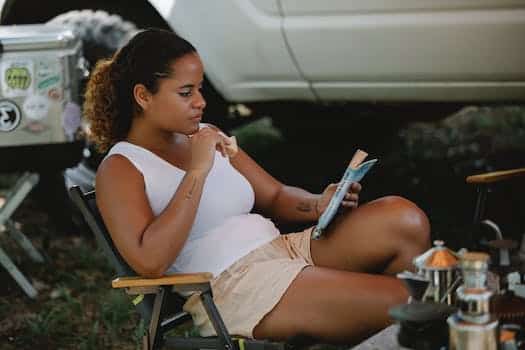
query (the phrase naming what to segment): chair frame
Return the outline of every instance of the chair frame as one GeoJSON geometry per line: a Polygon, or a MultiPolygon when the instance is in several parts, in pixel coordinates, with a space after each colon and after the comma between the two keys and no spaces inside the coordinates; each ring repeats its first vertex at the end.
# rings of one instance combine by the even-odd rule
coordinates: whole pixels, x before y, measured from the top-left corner
{"type": "MultiPolygon", "coordinates": [[[[24,172],[17,180],[15,184],[10,188],[5,198],[5,202],[0,205],[0,230],[5,230],[23,249],[29,258],[36,263],[44,263],[46,258],[39,252],[21,230],[20,231],[11,217],[30,192],[39,182],[39,174],[30,172],[24,172]]],[[[29,298],[36,299],[38,292],[27,277],[23,274],[11,259],[6,251],[0,247],[0,265],[6,269],[7,271],[26,294],[29,298]]]]}
{"type": "Polygon", "coordinates": [[[97,244],[120,277],[115,278],[112,282],[112,288],[124,288],[129,295],[137,295],[134,302],[136,308],[144,320],[149,326],[143,338],[143,350],[150,350],[162,348],[193,349],[205,348],[209,349],[240,350],[286,350],[296,347],[292,343],[270,342],[272,341],[238,338],[232,338],[227,329],[214,302],[210,282],[213,276],[209,273],[174,274],[157,278],[143,278],[137,275],[124,260],[115,247],[98,211],[96,205],[95,190],[85,193],[77,186],[72,186],[69,191],[71,198],[80,211],[88,226],[95,236],[97,244]],[[164,336],[167,331],[191,319],[190,315],[180,309],[185,299],[178,293],[187,292],[200,292],[200,298],[217,335],[213,337],[192,337],[164,336]],[[176,314],[168,313],[173,310],[168,310],[170,300],[174,301],[177,306],[176,314]]]}
{"type": "MultiPolygon", "coordinates": [[[[491,190],[491,186],[499,182],[522,176],[525,176],[525,168],[514,169],[491,172],[468,176],[466,179],[466,183],[476,186],[477,190],[477,195],[476,204],[473,217],[473,222],[472,222],[474,229],[471,231],[478,231],[479,229],[480,223],[485,213],[485,206],[488,194],[491,190]]],[[[468,241],[471,247],[475,247],[475,238],[473,232],[469,232],[468,241]]]]}

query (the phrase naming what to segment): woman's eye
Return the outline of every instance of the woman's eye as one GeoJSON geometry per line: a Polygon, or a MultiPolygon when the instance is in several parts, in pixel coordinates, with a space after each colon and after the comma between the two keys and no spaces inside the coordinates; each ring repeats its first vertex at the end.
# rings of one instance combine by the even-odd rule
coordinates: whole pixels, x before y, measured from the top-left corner
{"type": "Polygon", "coordinates": [[[180,94],[179,95],[183,97],[190,97],[191,95],[191,91],[182,91],[178,93],[180,94]]]}

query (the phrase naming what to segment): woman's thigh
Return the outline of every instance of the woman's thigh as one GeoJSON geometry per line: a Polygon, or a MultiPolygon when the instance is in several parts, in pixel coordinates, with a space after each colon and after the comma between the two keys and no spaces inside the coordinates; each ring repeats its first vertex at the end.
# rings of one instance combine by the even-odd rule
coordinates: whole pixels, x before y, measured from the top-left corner
{"type": "Polygon", "coordinates": [[[391,196],[372,201],[337,217],[333,224],[329,227],[321,239],[311,241],[311,252],[314,263],[320,266],[359,272],[386,273],[394,274],[400,270],[411,268],[411,259],[427,249],[429,245],[430,227],[428,220],[424,212],[413,203],[400,197],[391,196]]]}
{"type": "Polygon", "coordinates": [[[349,272],[313,266],[309,266],[299,273],[278,303],[259,323],[254,330],[255,338],[285,339],[298,334],[307,335],[326,341],[348,343],[360,341],[388,325],[390,321],[387,312],[389,307],[406,302],[408,295],[405,289],[397,279],[386,276],[349,272]]]}

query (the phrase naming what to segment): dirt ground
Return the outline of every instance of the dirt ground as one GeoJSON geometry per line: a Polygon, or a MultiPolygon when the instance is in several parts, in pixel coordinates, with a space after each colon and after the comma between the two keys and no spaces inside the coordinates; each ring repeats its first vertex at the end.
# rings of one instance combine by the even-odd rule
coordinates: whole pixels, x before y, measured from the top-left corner
{"type": "MultiPolygon", "coordinates": [[[[450,248],[459,249],[465,242],[474,208],[476,192],[474,188],[465,184],[465,177],[470,174],[525,166],[525,108],[521,106],[487,107],[472,106],[442,120],[414,122],[411,116],[403,119],[357,111],[352,115],[342,109],[320,118],[322,111],[291,107],[288,114],[297,114],[291,122],[275,119],[261,119],[251,126],[235,130],[241,145],[274,176],[286,183],[303,187],[317,193],[330,182],[337,182],[354,150],[361,147],[370,153],[370,157],[379,158],[380,163],[363,181],[362,203],[390,193],[401,195],[414,201],[427,212],[431,221],[433,238],[444,239],[450,248]]],[[[0,233],[0,245],[31,280],[40,293],[35,301],[27,298],[4,269],[0,270],[0,349],[137,349],[144,326],[134,312],[129,298],[120,292],[111,290],[110,282],[114,275],[103,257],[97,250],[93,238],[85,228],[58,222],[49,216],[49,205],[32,194],[15,213],[14,218],[34,244],[47,257],[44,264],[33,264],[5,232],[0,233]]],[[[487,215],[501,225],[505,236],[518,240],[525,231],[523,192],[525,180],[518,179],[498,186],[490,196],[487,215]]],[[[14,177],[3,175],[0,179],[0,186],[9,183],[14,177]]],[[[293,230],[297,228],[283,225],[282,230],[293,230]]]]}

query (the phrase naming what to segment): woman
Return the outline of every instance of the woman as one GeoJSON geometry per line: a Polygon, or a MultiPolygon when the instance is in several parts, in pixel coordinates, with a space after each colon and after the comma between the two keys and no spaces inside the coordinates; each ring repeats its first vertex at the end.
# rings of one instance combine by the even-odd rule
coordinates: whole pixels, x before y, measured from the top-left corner
{"type": "MultiPolygon", "coordinates": [[[[424,212],[407,200],[395,196],[379,199],[357,207],[360,184],[352,185],[342,205],[353,209],[338,217],[320,240],[310,241],[310,229],[282,236],[270,220],[250,212],[254,206],[267,216],[277,220],[315,222],[327,206],[336,186],[329,185],[322,194],[316,195],[301,189],[284,185],[267,173],[241,149],[229,158],[222,156],[232,146],[231,141],[215,127],[200,123],[206,104],[200,92],[203,76],[203,65],[193,46],[172,32],[152,29],[140,32],[110,60],[99,62],[88,83],[84,109],[90,125],[91,137],[103,151],[111,149],[99,168],[96,180],[97,202],[104,221],[121,255],[138,274],[149,277],[157,277],[170,272],[212,272],[214,298],[230,333],[248,337],[282,339],[301,333],[329,342],[351,342],[359,340],[389,324],[387,311],[390,306],[406,302],[409,294],[394,276],[398,271],[411,268],[411,259],[429,246],[429,224],[424,212]]],[[[209,335],[214,332],[198,298],[194,294],[183,307],[191,313],[202,335],[209,335]]]]}

